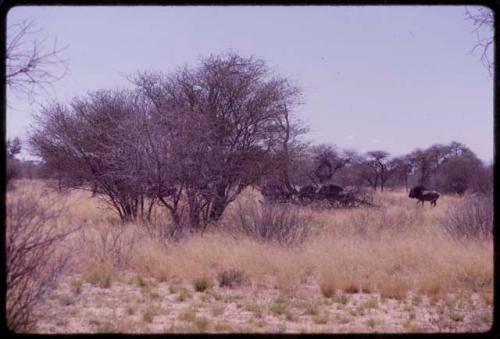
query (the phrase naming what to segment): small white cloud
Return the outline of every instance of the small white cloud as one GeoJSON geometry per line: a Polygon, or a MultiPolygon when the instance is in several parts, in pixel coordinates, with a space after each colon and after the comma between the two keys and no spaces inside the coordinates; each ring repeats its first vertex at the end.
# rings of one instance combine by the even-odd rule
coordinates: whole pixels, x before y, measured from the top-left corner
{"type": "Polygon", "coordinates": [[[356,137],[352,134],[348,135],[343,138],[346,140],[352,140],[356,137]]]}
{"type": "Polygon", "coordinates": [[[379,139],[373,138],[369,141],[372,143],[380,143],[381,141],[379,139]]]}

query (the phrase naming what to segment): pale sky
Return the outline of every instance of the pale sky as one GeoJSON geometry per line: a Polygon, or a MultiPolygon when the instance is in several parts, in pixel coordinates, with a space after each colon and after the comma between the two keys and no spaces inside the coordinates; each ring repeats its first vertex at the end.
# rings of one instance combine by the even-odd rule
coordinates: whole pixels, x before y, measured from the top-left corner
{"type": "MultiPolygon", "coordinates": [[[[417,148],[425,148],[435,143],[463,142],[487,163],[493,159],[493,81],[481,62],[479,53],[470,54],[477,40],[471,22],[465,20],[465,6],[278,6],[88,7],[63,7],[33,6],[12,8],[8,15],[7,26],[26,18],[33,19],[41,30],[36,37],[56,39],[59,46],[69,45],[62,56],[68,61],[69,71],[65,78],[55,84],[53,93],[35,98],[39,104],[54,99],[65,102],[75,96],[99,89],[130,86],[123,76],[141,70],[169,71],[185,64],[195,65],[201,57],[230,51],[263,59],[275,71],[297,83],[304,91],[304,104],[297,108],[296,115],[311,128],[308,139],[316,143],[333,143],[340,147],[363,152],[382,149],[394,155],[406,154],[417,148]]],[[[30,116],[38,107],[8,92],[7,137],[25,136],[32,121],[30,116]]]]}

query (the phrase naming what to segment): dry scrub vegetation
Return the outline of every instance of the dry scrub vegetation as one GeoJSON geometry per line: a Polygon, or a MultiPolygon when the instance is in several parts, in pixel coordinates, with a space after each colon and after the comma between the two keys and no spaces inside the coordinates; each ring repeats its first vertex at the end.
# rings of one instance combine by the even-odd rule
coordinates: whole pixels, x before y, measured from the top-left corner
{"type": "MultiPolygon", "coordinates": [[[[260,193],[249,189],[227,209],[218,225],[210,225],[205,233],[189,235],[178,241],[154,236],[159,229],[139,223],[122,224],[100,201],[88,192],[76,190],[64,193],[51,190],[41,181],[18,181],[17,190],[8,192],[7,201],[13,201],[26,190],[44,191],[44,200],[59,197],[67,212],[57,220],[57,225],[82,225],[81,229],[64,239],[65,248],[71,247],[70,268],[43,305],[36,309],[41,317],[33,331],[40,332],[356,332],[390,332],[487,331],[492,323],[493,269],[493,242],[482,227],[481,236],[455,236],[452,225],[458,209],[453,206],[463,206],[470,197],[442,196],[436,208],[417,206],[404,191],[388,191],[374,195],[379,208],[337,209],[330,210],[280,205],[262,211],[255,201],[260,193]],[[286,229],[286,237],[278,237],[269,226],[272,222],[286,229]],[[241,232],[244,223],[252,225],[253,231],[241,232]]],[[[156,221],[169,217],[156,215],[156,221]]]]}

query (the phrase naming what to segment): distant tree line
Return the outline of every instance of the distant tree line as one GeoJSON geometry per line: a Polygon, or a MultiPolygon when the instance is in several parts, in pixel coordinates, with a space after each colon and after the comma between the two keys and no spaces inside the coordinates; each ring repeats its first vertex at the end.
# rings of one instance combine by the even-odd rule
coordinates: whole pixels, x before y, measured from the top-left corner
{"type": "MultiPolygon", "coordinates": [[[[370,187],[374,190],[394,189],[403,187],[408,191],[412,186],[420,185],[431,187],[444,193],[463,195],[466,191],[486,193],[492,192],[493,186],[493,170],[492,165],[487,166],[466,146],[458,142],[452,142],[447,145],[437,144],[423,150],[419,149],[402,156],[392,156],[387,152],[380,150],[369,151],[363,154],[350,150],[342,150],[333,145],[308,145],[301,148],[300,154],[292,160],[296,163],[288,166],[293,169],[289,178],[297,186],[312,185],[317,187],[332,184],[341,186],[370,187]]],[[[287,187],[284,183],[279,184],[280,173],[277,172],[273,183],[277,183],[285,193],[287,187]]]]}
{"type": "Polygon", "coordinates": [[[203,231],[210,224],[219,220],[227,206],[249,185],[260,188],[270,183],[288,193],[306,185],[324,185],[330,183],[342,186],[369,187],[378,190],[424,184],[444,192],[462,194],[467,190],[484,192],[492,190],[492,168],[484,165],[469,148],[457,142],[446,145],[435,145],[423,150],[416,150],[405,156],[394,157],[380,149],[363,154],[338,148],[333,145],[310,145],[300,139],[308,130],[293,114],[301,98],[301,90],[289,80],[272,72],[262,60],[227,54],[205,58],[195,67],[186,66],[170,73],[144,72],[133,74],[129,79],[135,86],[131,89],[100,90],[75,98],[68,104],[54,103],[41,109],[29,139],[31,150],[43,160],[38,172],[57,181],[60,188],[84,188],[105,199],[117,212],[124,222],[140,218],[149,219],[155,204],[169,211],[175,232],[180,230],[203,231]]]}
{"type": "Polygon", "coordinates": [[[6,183],[8,188],[12,188],[12,179],[22,179],[20,178],[30,179],[39,178],[43,176],[43,169],[40,163],[32,160],[23,160],[16,158],[20,153],[22,149],[22,145],[21,140],[17,137],[6,140],[6,183]]]}

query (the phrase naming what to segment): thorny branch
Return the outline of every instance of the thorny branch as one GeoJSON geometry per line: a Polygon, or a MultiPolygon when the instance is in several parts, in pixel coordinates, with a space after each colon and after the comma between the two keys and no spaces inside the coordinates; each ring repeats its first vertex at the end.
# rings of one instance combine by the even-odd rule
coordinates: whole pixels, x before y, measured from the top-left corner
{"type": "Polygon", "coordinates": [[[494,21],[493,12],[489,8],[485,7],[479,7],[473,12],[466,8],[466,20],[472,21],[474,28],[473,32],[475,32],[477,38],[477,42],[471,51],[471,53],[475,53],[477,49],[481,51],[481,60],[484,65],[488,70],[490,76],[492,76],[494,67],[494,63],[489,57],[489,48],[493,45],[494,39],[493,31],[494,21]],[[484,35],[485,28],[489,33],[485,39],[484,35]]]}
{"type": "Polygon", "coordinates": [[[35,29],[35,24],[33,21],[23,20],[8,27],[6,54],[6,80],[7,86],[17,94],[26,95],[32,103],[36,94],[41,91],[46,93],[52,86],[55,82],[63,78],[66,74],[68,69],[67,64],[60,56],[67,46],[61,47],[57,47],[57,40],[54,40],[50,49],[46,47],[45,40],[36,40],[31,37],[41,31],[35,29]]]}

